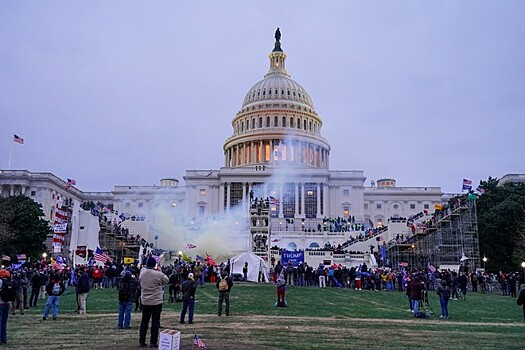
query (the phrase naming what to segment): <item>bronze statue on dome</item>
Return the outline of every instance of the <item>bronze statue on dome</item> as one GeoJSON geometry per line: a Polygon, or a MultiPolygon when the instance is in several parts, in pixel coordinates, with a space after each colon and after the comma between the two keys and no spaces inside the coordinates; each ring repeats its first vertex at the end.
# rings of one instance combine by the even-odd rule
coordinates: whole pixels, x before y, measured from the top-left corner
{"type": "Polygon", "coordinates": [[[276,51],[282,52],[280,41],[281,37],[281,33],[279,28],[277,28],[277,30],[275,32],[275,38],[276,40],[273,51],[275,52],[276,51]]]}

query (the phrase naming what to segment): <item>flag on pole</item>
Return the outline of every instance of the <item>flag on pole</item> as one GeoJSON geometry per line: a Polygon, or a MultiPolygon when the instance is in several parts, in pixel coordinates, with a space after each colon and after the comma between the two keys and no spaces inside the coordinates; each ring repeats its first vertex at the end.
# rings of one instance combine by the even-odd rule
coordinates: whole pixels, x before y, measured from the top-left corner
{"type": "Polygon", "coordinates": [[[468,179],[463,179],[462,191],[470,191],[472,188],[472,180],[468,179]]]}
{"type": "Polygon", "coordinates": [[[67,182],[67,183],[72,185],[76,185],[76,180],[74,179],[69,179],[68,177],[67,182]]]}
{"type": "Polygon", "coordinates": [[[479,185],[476,189],[476,191],[480,193],[481,195],[485,194],[485,191],[481,185],[479,185]]]}
{"type": "Polygon", "coordinates": [[[206,346],[199,336],[195,334],[193,340],[193,345],[198,347],[200,349],[206,349],[206,346]]]}
{"type": "Polygon", "coordinates": [[[192,244],[193,243],[189,243],[186,245],[186,249],[192,249],[196,248],[196,245],[192,244]]]}
{"type": "Polygon", "coordinates": [[[13,141],[20,144],[24,144],[24,139],[20,137],[16,134],[14,134],[14,136],[13,141]]]}
{"type": "Polygon", "coordinates": [[[191,257],[190,257],[184,252],[183,251],[182,258],[183,261],[191,263],[192,261],[191,257]]]}
{"type": "Polygon", "coordinates": [[[103,263],[106,263],[107,261],[111,262],[113,260],[99,247],[97,247],[94,253],[94,257],[95,261],[99,261],[103,263]]]}
{"type": "Polygon", "coordinates": [[[279,200],[276,198],[272,196],[270,196],[269,199],[270,203],[275,205],[279,205],[279,200]]]}

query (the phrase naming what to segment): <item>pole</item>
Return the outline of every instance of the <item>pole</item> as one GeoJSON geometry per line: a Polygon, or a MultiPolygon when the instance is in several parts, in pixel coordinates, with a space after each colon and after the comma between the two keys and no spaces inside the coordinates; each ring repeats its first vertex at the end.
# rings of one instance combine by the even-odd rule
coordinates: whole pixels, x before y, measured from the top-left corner
{"type": "Polygon", "coordinates": [[[12,144],[11,142],[9,149],[8,167],[8,171],[9,170],[11,169],[12,153],[12,144]]]}

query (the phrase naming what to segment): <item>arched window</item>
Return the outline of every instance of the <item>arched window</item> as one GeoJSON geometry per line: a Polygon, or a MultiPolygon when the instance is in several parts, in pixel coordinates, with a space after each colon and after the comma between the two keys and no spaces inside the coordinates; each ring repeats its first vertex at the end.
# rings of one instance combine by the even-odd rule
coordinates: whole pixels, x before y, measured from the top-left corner
{"type": "Polygon", "coordinates": [[[275,116],[274,119],[274,127],[278,127],[278,116],[275,116]]]}
{"type": "Polygon", "coordinates": [[[252,118],[252,126],[251,124],[253,130],[254,128],[255,130],[256,126],[255,118],[252,118]]]}
{"type": "Polygon", "coordinates": [[[294,126],[294,119],[292,116],[290,119],[290,127],[293,128],[294,126]]]}
{"type": "Polygon", "coordinates": [[[259,123],[258,127],[261,128],[263,124],[263,120],[262,117],[259,117],[259,123]]]}
{"type": "Polygon", "coordinates": [[[270,118],[268,115],[266,118],[266,127],[270,127],[271,126],[270,123],[270,118]]]}
{"type": "Polygon", "coordinates": [[[286,127],[286,118],[284,115],[282,118],[282,127],[286,127]]]}
{"type": "Polygon", "coordinates": [[[297,244],[293,242],[289,242],[291,243],[288,243],[287,248],[287,250],[292,251],[298,250],[297,249],[297,244]]]}
{"type": "Polygon", "coordinates": [[[310,242],[309,248],[312,249],[316,249],[320,248],[320,245],[316,242],[312,242],[311,244],[310,242]]]}
{"type": "Polygon", "coordinates": [[[300,129],[301,127],[301,119],[298,118],[297,123],[297,128],[300,129]]]}

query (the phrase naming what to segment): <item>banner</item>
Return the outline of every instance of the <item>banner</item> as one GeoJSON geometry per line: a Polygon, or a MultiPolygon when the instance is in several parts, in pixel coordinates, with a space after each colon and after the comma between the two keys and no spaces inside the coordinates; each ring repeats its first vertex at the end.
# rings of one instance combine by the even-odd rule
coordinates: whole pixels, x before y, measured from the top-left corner
{"type": "Polygon", "coordinates": [[[135,261],[135,259],[131,257],[124,257],[124,264],[133,264],[135,261]]]}
{"type": "Polygon", "coordinates": [[[281,253],[281,263],[283,266],[287,266],[290,260],[293,267],[297,267],[300,263],[304,263],[304,251],[289,251],[283,250],[281,253]]]}

